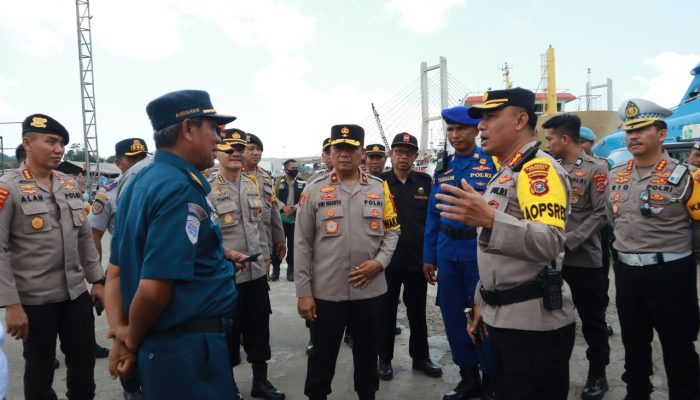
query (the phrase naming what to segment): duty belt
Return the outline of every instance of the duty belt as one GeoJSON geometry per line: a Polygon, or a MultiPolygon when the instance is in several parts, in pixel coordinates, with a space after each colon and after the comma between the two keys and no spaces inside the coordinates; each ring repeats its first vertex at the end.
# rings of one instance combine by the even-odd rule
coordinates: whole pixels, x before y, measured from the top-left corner
{"type": "Polygon", "coordinates": [[[540,283],[536,281],[532,281],[517,286],[513,288],[504,290],[485,290],[482,285],[479,290],[483,300],[488,304],[494,306],[499,306],[517,303],[537,298],[541,298],[543,295],[540,283]]]}
{"type": "Polygon", "coordinates": [[[232,326],[233,322],[230,318],[213,318],[209,319],[195,319],[169,329],[168,332],[179,333],[225,333],[229,331],[232,326]]]}
{"type": "Polygon", "coordinates": [[[453,229],[448,227],[444,225],[440,225],[440,232],[453,239],[462,240],[473,239],[477,237],[477,233],[475,228],[467,229],[453,229]]]}
{"type": "Polygon", "coordinates": [[[675,253],[668,252],[664,253],[660,252],[654,253],[631,253],[617,252],[617,256],[620,262],[630,266],[645,266],[659,264],[661,263],[674,261],[691,255],[693,251],[689,250],[687,252],[675,253]]]}

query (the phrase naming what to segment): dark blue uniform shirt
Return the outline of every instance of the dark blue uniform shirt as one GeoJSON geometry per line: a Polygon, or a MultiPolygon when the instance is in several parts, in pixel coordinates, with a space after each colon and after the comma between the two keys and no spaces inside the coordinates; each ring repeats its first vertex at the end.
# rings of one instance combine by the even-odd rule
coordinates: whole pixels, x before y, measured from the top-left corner
{"type": "Polygon", "coordinates": [[[194,319],[212,318],[232,316],[237,296],[233,264],[224,257],[221,231],[214,211],[206,196],[210,190],[209,184],[196,168],[171,152],[160,150],[155,155],[154,162],[138,173],[119,198],[116,225],[111,247],[110,262],[120,267],[121,291],[127,316],[140,279],[174,280],[171,299],[154,327],[153,331],[163,331],[194,319]]]}
{"type": "Polygon", "coordinates": [[[456,221],[440,217],[440,212],[436,206],[435,194],[441,193],[439,186],[444,183],[461,187],[461,179],[465,179],[475,190],[483,192],[491,178],[496,173],[496,168],[491,157],[483,152],[481,148],[475,146],[474,152],[464,156],[451,155],[446,169],[442,172],[436,172],[433,181],[433,186],[431,191],[425,228],[425,237],[423,249],[423,262],[436,265],[438,256],[453,261],[471,261],[476,259],[476,246],[465,246],[465,240],[455,239],[449,237],[440,231],[440,226],[442,225],[454,230],[463,231],[475,228],[456,221]]]}

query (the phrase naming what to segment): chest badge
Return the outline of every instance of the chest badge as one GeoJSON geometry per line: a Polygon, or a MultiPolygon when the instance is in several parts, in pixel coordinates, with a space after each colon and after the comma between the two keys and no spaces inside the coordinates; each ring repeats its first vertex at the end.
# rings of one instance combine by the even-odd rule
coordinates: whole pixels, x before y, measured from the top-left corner
{"type": "Polygon", "coordinates": [[[34,230],[39,230],[43,228],[45,224],[43,218],[39,216],[36,216],[31,219],[31,225],[34,230]]]}
{"type": "Polygon", "coordinates": [[[339,225],[337,221],[333,220],[329,220],[325,222],[324,227],[325,232],[329,234],[333,234],[338,233],[339,229],[339,225]]]}
{"type": "Polygon", "coordinates": [[[330,217],[334,217],[336,214],[335,210],[331,208],[330,207],[327,211],[326,215],[330,218],[330,217]]]}
{"type": "Polygon", "coordinates": [[[369,226],[371,230],[375,231],[379,229],[379,221],[378,221],[375,220],[370,222],[369,226]]]}

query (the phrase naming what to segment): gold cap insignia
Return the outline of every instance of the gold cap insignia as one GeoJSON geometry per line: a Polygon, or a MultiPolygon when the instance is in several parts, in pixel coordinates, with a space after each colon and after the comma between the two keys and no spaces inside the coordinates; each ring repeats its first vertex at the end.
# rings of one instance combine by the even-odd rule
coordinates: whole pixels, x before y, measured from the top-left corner
{"type": "Polygon", "coordinates": [[[407,134],[403,134],[403,139],[402,137],[403,142],[407,142],[406,143],[410,142],[410,136],[407,134]]]}
{"type": "Polygon", "coordinates": [[[372,150],[374,151],[378,151],[380,150],[378,146],[376,145],[374,146],[373,146],[372,150]]]}
{"type": "Polygon", "coordinates": [[[634,102],[630,101],[629,101],[625,109],[625,116],[630,119],[638,116],[640,112],[638,107],[634,102]]]}
{"type": "Polygon", "coordinates": [[[37,216],[31,219],[31,225],[34,230],[39,230],[43,228],[44,226],[44,219],[41,217],[37,216]]]}
{"type": "Polygon", "coordinates": [[[145,151],[145,146],[137,139],[135,139],[130,147],[130,148],[132,152],[141,151],[145,151]]]}
{"type": "Polygon", "coordinates": [[[30,125],[37,128],[47,128],[46,122],[47,124],[48,120],[45,118],[41,117],[33,117],[31,122],[30,125]]]}
{"type": "Polygon", "coordinates": [[[423,187],[419,187],[418,190],[418,194],[420,195],[424,195],[425,193],[425,189],[423,187]]]}
{"type": "Polygon", "coordinates": [[[485,92],[484,93],[482,98],[482,102],[486,102],[488,98],[488,91],[487,91],[485,92]]]}
{"type": "Polygon", "coordinates": [[[343,127],[341,130],[341,136],[345,138],[346,137],[348,136],[350,131],[348,127],[343,127]]]}
{"type": "Polygon", "coordinates": [[[232,138],[235,139],[240,139],[241,137],[241,135],[239,133],[235,132],[232,134],[232,138]]]}

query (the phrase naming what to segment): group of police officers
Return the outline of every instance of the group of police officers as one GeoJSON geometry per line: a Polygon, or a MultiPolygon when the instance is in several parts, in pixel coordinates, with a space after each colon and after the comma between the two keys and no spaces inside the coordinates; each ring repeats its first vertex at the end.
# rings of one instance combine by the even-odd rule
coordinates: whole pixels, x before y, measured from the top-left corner
{"type": "Polygon", "coordinates": [[[602,399],[607,391],[606,367],[610,360],[606,320],[609,263],[607,226],[612,226],[616,297],[625,357],[623,378],[629,399],[649,399],[653,388],[651,343],[655,329],[661,343],[671,399],[699,399],[700,370],[694,345],[700,323],[696,283],[697,222],[700,218],[700,171],[670,157],[662,148],[669,111],[642,98],[625,101],[620,111],[632,160],[613,168],[589,153],[594,137],[575,115],[557,115],[542,124],[549,154],[535,140],[535,98],[533,92],[519,88],[486,92],[480,105],[442,110],[452,152],[431,176],[412,169],[418,155],[418,140],[408,133],[397,133],[390,145],[391,169],[385,172],[386,148],[379,144],[364,145],[364,130],[355,124],[335,125],[321,147],[327,170],[301,182],[296,160],[285,161],[285,176],[277,183],[258,165],[264,146],[258,136],[225,126],[236,118],[216,112],[206,91],[188,90],[168,93],[150,102],[146,109],[153,128],[157,152],[152,156],[141,138],[121,140],[114,148],[122,175],[99,190],[87,214],[76,181],[57,170],[70,135],[57,120],[42,114],[29,115],[22,124],[22,142],[27,157],[18,169],[0,177],[0,295],[9,335],[24,342],[24,393],[26,399],[56,399],[52,386],[57,335],[66,358],[68,399],[94,399],[94,306],[106,308],[111,344],[109,374],[120,378],[126,399],[243,398],[232,375],[243,347],[254,374],[250,396],[278,400],[286,398],[268,379],[271,304],[269,280],[279,280],[281,260],[287,255],[287,279],[295,283],[298,313],[311,329],[304,394],[315,400],[329,396],[342,337],[351,334],[355,389],[359,399],[375,399],[380,379],[391,380],[397,309],[402,290],[410,328],[409,352],[413,368],[431,377],[441,377],[442,368],[430,360],[426,316],[427,284],[438,284],[437,300],[460,383],[442,399],[566,399],[569,391],[569,362],[575,338],[574,309],[578,311],[587,348],[588,377],[580,396],[585,399],[602,399]],[[112,235],[107,272],[100,267],[104,231],[112,235]]]}

